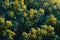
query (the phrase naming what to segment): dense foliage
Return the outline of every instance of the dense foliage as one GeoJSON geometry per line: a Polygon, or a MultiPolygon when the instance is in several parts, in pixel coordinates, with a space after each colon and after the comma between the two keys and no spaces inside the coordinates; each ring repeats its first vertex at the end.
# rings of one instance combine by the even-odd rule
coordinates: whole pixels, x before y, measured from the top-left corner
{"type": "Polygon", "coordinates": [[[58,3],[54,0],[0,0],[0,40],[60,40],[60,4],[58,3]]]}

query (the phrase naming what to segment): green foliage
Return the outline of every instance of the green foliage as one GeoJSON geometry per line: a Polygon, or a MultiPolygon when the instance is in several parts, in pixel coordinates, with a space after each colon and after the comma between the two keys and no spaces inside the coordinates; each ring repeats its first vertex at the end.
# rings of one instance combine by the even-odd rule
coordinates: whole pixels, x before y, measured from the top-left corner
{"type": "Polygon", "coordinates": [[[59,25],[60,27],[60,4],[58,3],[54,0],[0,0],[0,39],[3,40],[60,40],[59,37],[60,39],[60,32],[59,34],[60,30],[59,32],[60,28],[59,25]]]}
{"type": "Polygon", "coordinates": [[[48,25],[41,25],[41,28],[38,28],[34,29],[36,28],[31,28],[31,30],[29,30],[29,33],[23,32],[22,34],[24,37],[25,38],[29,40],[30,39],[31,40],[35,39],[36,40],[42,40],[46,37],[53,37],[55,33],[54,30],[53,26],[52,28],[51,25],[47,26],[48,25]]]}

